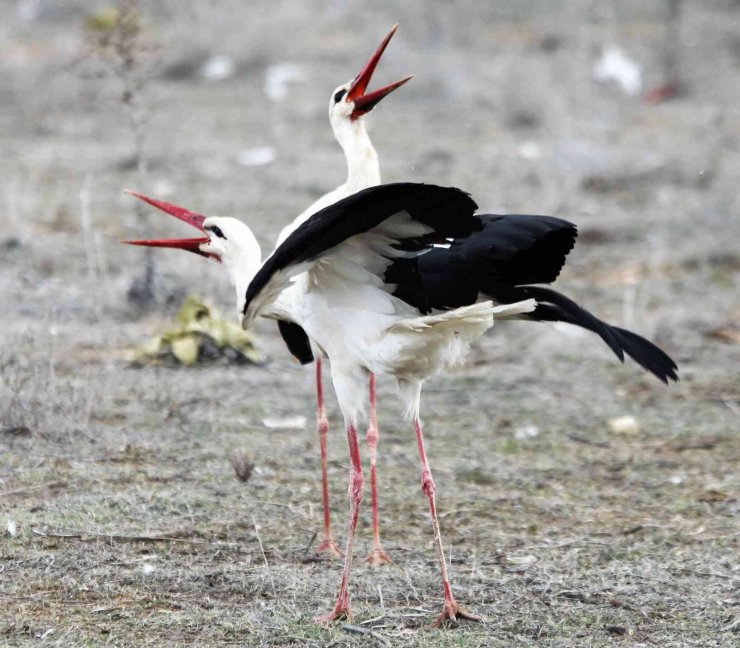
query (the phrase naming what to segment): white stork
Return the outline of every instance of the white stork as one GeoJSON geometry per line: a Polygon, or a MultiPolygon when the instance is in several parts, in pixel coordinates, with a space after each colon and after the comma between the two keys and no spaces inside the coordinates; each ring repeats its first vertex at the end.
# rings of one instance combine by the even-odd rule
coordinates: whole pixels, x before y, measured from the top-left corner
{"type": "MultiPolygon", "coordinates": [[[[365,93],[373,74],[388,44],[398,28],[397,24],[390,30],[366,64],[354,79],[339,86],[332,92],[329,105],[329,118],[333,133],[344,152],[347,165],[347,180],[335,189],[319,198],[280,232],[276,242],[276,248],[314,213],[362,189],[380,184],[381,180],[378,157],[367,132],[364,117],[386,96],[413,77],[409,76],[372,92],[365,93]]],[[[331,556],[342,556],[332,535],[327,465],[328,420],[324,406],[322,356],[320,350],[314,354],[303,331],[296,325],[284,321],[279,324],[281,334],[296,358],[303,364],[308,364],[314,357],[317,395],[317,429],[319,434],[322,468],[322,498],[324,513],[324,538],[316,551],[326,552],[331,556]]],[[[364,561],[374,565],[392,562],[382,547],[380,539],[377,479],[377,446],[379,439],[379,429],[377,424],[375,375],[369,377],[369,390],[370,412],[366,437],[369,450],[371,475],[372,547],[364,561]]]]}
{"type": "MultiPolygon", "coordinates": [[[[410,76],[371,92],[366,92],[376,68],[387,46],[398,28],[395,24],[354,79],[337,87],[331,94],[329,105],[329,118],[333,133],[345,154],[348,174],[346,182],[318,199],[281,231],[277,239],[276,247],[315,212],[361,189],[380,184],[380,172],[377,154],[371,142],[365,126],[365,117],[383,98],[410,80],[410,76]]],[[[290,351],[301,364],[310,364],[315,358],[315,368],[317,399],[317,428],[320,444],[322,476],[323,538],[315,551],[340,558],[342,554],[333,537],[331,526],[330,500],[327,467],[327,440],[329,427],[324,402],[322,356],[320,351],[315,353],[306,334],[297,324],[286,321],[278,321],[279,330],[290,351]]],[[[368,443],[371,467],[372,547],[365,560],[373,566],[391,562],[380,541],[376,459],[379,433],[377,424],[375,376],[369,377],[370,414],[366,438],[368,443]]],[[[199,229],[205,217],[181,208],[171,213],[199,229]]],[[[131,193],[158,208],[163,204],[132,191],[131,193]]]]}
{"type": "MultiPolygon", "coordinates": [[[[435,488],[425,449],[419,412],[421,387],[425,379],[460,361],[470,343],[493,325],[493,320],[513,317],[573,323],[598,333],[622,360],[625,352],[664,382],[677,379],[675,362],[653,344],[630,331],[610,326],[559,293],[529,284],[553,282],[575,242],[576,226],[561,219],[544,216],[474,214],[477,206],[465,192],[428,185],[405,183],[370,187],[319,211],[297,228],[263,263],[257,239],[245,224],[233,218],[211,217],[191,221],[207,235],[199,239],[133,241],[140,245],[181,248],[223,261],[236,288],[237,304],[247,328],[257,315],[299,324],[331,359],[332,378],[346,426],[350,455],[350,511],[344,568],[336,604],[330,613],[317,619],[324,622],[351,616],[349,581],[355,533],[364,483],[356,429],[363,412],[365,383],[370,374],[386,374],[396,379],[406,416],[413,421],[422,465],[422,489],[429,501],[436,549],[443,582],[444,604],[437,622],[459,618],[478,619],[455,601],[450,586],[436,510],[435,488]]],[[[147,201],[181,219],[186,210],[164,202],[147,201]]]]}
{"type": "Polygon", "coordinates": [[[277,238],[276,247],[280,245],[294,230],[316,212],[362,189],[380,184],[381,180],[378,157],[367,132],[364,117],[386,96],[410,80],[413,76],[408,76],[398,81],[371,92],[365,93],[373,74],[387,46],[398,28],[397,24],[390,30],[366,64],[354,79],[335,88],[331,95],[329,106],[329,114],[330,124],[335,138],[342,148],[345,155],[347,166],[347,180],[335,189],[327,193],[318,199],[288,225],[282,229],[277,238]]]}

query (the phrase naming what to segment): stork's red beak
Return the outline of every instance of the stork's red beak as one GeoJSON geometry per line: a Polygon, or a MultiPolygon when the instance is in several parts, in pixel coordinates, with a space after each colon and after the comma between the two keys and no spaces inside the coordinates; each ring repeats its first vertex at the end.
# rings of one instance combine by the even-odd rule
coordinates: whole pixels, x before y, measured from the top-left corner
{"type": "Polygon", "coordinates": [[[347,101],[354,101],[354,109],[350,116],[353,120],[369,112],[386,96],[412,78],[412,75],[367,94],[365,93],[376,67],[388,44],[398,28],[397,23],[387,35],[351,85],[347,94],[347,101]]]}
{"type": "MultiPolygon", "coordinates": [[[[209,236],[199,238],[171,239],[129,240],[122,242],[127,244],[152,247],[171,248],[183,249],[205,257],[220,260],[218,256],[201,250],[199,245],[210,242],[209,236]]],[[[135,191],[125,190],[129,194],[187,223],[202,232],[204,231],[203,224],[206,217],[176,205],[148,197],[135,191]]]]}

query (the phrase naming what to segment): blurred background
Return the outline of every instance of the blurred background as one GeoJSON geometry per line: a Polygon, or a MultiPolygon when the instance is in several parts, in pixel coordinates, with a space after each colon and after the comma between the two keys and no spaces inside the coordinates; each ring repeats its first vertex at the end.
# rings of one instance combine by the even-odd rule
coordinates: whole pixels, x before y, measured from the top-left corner
{"type": "MultiPolygon", "coordinates": [[[[408,2],[179,0],[4,0],[0,5],[0,508],[6,514],[0,594],[11,603],[0,613],[10,645],[32,635],[50,641],[101,636],[126,646],[155,600],[151,636],[193,641],[325,641],[300,625],[328,604],[338,568],[302,560],[319,522],[318,452],[313,439],[313,371],[293,363],[269,322],[259,324],[253,344],[262,366],[237,364],[223,357],[192,369],[131,364],[135,349],[163,332],[191,293],[235,321],[233,290],[220,267],[171,250],[151,254],[118,244],[123,238],[191,236],[187,228],[122,194],[129,187],[209,215],[233,215],[248,222],[267,251],[285,223],[346,178],[345,162],[327,122],[328,102],[335,87],[353,78],[394,22],[401,25],[374,75],[373,88],[413,73],[414,79],[381,103],[366,119],[385,181],[418,181],[463,187],[488,212],[553,214],[577,223],[581,236],[556,286],[606,320],[650,337],[678,361],[682,383],[667,390],[629,362],[621,366],[596,337],[564,326],[503,325],[478,343],[467,368],[429,384],[425,407],[446,535],[461,563],[452,569],[466,603],[496,620],[468,630],[473,642],[491,632],[514,638],[628,635],[650,642],[730,642],[738,626],[737,566],[728,561],[738,541],[738,285],[740,225],[740,5],[736,0],[408,2]],[[162,544],[79,542],[62,534],[156,534],[199,540],[170,551],[162,544]],[[259,528],[272,566],[265,568],[256,543],[259,528]],[[106,610],[95,623],[79,620],[96,608],[106,610]],[[218,602],[201,606],[203,588],[218,602]],[[254,596],[264,605],[243,607],[254,596]]],[[[386,520],[387,548],[401,567],[377,576],[358,567],[358,609],[428,604],[437,590],[412,433],[401,425],[392,388],[381,383],[381,517],[386,520]]],[[[340,530],[345,518],[346,453],[337,414],[332,405],[332,485],[340,530]]],[[[389,612],[390,636],[417,626],[389,612]]]]}

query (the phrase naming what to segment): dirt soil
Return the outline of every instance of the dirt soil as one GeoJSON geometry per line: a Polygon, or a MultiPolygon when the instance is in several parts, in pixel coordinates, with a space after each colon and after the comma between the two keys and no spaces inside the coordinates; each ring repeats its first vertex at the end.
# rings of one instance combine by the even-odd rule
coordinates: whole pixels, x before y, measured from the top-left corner
{"type": "MultiPolygon", "coordinates": [[[[137,52],[133,75],[148,80],[133,96],[147,170],[137,173],[136,141],[118,79],[85,38],[85,17],[106,2],[22,0],[0,4],[0,540],[0,646],[737,646],[740,628],[739,316],[740,217],[740,3],[685,1],[674,31],[666,23],[667,3],[539,2],[298,2],[143,2],[143,49],[137,52]],[[352,586],[355,622],[322,628],[311,620],[332,605],[342,565],[314,556],[322,517],[312,369],[294,364],[268,321],[257,326],[266,366],[132,367],[131,350],[165,327],[187,293],[197,293],[232,317],[235,297],[220,267],[174,251],[157,254],[156,304],[141,305],[126,295],[143,268],[143,251],[117,244],[122,237],[190,235],[187,229],[148,209],[144,233],[125,187],[137,188],[206,213],[238,216],[253,226],[266,250],[283,224],[344,178],[345,164],[328,128],[327,103],[333,88],[351,78],[393,23],[402,24],[375,76],[378,86],[413,72],[416,78],[382,103],[368,119],[385,178],[462,186],[488,211],[555,214],[578,223],[581,236],[556,286],[599,315],[654,339],[678,361],[682,382],[667,388],[628,361],[622,366],[595,336],[563,326],[505,322],[478,342],[467,367],[427,383],[423,411],[455,596],[485,620],[440,630],[429,628],[440,607],[441,591],[413,431],[403,424],[392,386],[379,380],[381,536],[395,564],[374,570],[361,562],[370,545],[368,505],[363,509],[352,586]],[[677,99],[654,105],[591,77],[602,47],[614,43],[642,66],[643,93],[665,82],[663,59],[676,51],[682,84],[677,99]],[[301,429],[270,429],[264,419],[305,416],[301,429]],[[203,78],[202,65],[220,54],[222,80],[203,78]],[[231,458],[256,465],[248,482],[237,480],[231,458]],[[638,423],[613,432],[609,421],[625,415],[638,423]]],[[[330,400],[330,476],[336,533],[343,541],[346,518],[347,450],[336,405],[330,400]]]]}

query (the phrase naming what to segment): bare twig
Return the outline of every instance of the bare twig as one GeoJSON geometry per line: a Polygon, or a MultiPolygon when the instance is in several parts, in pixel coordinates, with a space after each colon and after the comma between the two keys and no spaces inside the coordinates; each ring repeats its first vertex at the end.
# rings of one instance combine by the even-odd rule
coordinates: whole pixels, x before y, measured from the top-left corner
{"type": "Polygon", "coordinates": [[[651,615],[642,609],[630,603],[614,597],[610,597],[599,594],[587,594],[574,590],[561,590],[553,595],[553,599],[561,597],[575,600],[587,605],[601,605],[606,604],[616,608],[625,609],[639,614],[648,619],[651,615]]]}
{"type": "MultiPolygon", "coordinates": [[[[420,600],[418,591],[414,585],[409,573],[408,570],[404,569],[403,574],[406,582],[413,595],[416,600],[420,600]]],[[[417,608],[409,608],[412,609],[419,609],[417,608]]]]}
{"type": "Polygon", "coordinates": [[[384,613],[380,615],[379,616],[368,619],[365,620],[361,622],[363,626],[366,626],[375,624],[380,621],[384,619],[386,615],[384,613]]]}
{"type": "Polygon", "coordinates": [[[606,448],[610,447],[609,443],[605,441],[601,441],[593,439],[574,433],[570,433],[566,435],[573,441],[586,445],[589,445],[597,447],[606,448]]]}
{"type": "MultiPolygon", "coordinates": [[[[139,0],[117,0],[113,10],[89,17],[87,27],[95,51],[107,64],[109,69],[119,80],[122,88],[120,100],[129,123],[133,142],[133,150],[138,186],[144,188],[148,168],[145,146],[148,114],[143,98],[143,89],[151,73],[143,57],[150,49],[145,43],[142,34],[142,23],[139,0]]],[[[144,252],[144,263],[141,277],[135,279],[129,290],[129,299],[144,305],[149,304],[155,299],[155,268],[153,251],[148,248],[144,252]]],[[[142,205],[137,203],[136,210],[140,228],[144,228],[146,216],[142,205]]]]}
{"type": "Polygon", "coordinates": [[[369,628],[365,628],[360,626],[349,624],[343,624],[342,630],[349,633],[358,634],[370,637],[377,640],[381,644],[385,646],[389,646],[391,645],[388,639],[369,628]]]}
{"type": "Polygon", "coordinates": [[[0,492],[0,498],[4,497],[32,492],[45,489],[60,488],[68,485],[68,482],[62,481],[52,481],[32,486],[4,491],[0,492]]]}
{"type": "Polygon", "coordinates": [[[94,614],[103,613],[109,612],[117,610],[122,609],[122,606],[114,606],[110,607],[101,607],[92,609],[90,612],[94,614]]]}
{"type": "Polygon", "coordinates": [[[303,553],[304,557],[305,558],[313,545],[317,536],[317,532],[314,532],[306,546],[303,553]]]}
{"type": "Polygon", "coordinates": [[[382,590],[379,584],[377,586],[379,597],[380,605],[383,613],[383,617],[386,613],[382,591],[382,590]]]}
{"type": "Polygon", "coordinates": [[[672,442],[666,445],[671,450],[678,452],[689,450],[711,450],[726,439],[718,436],[706,436],[679,443],[672,442]]]}
{"type": "Polygon", "coordinates": [[[265,565],[267,569],[268,575],[270,579],[273,595],[275,595],[276,591],[274,580],[272,573],[271,568],[267,559],[256,522],[254,516],[252,516],[253,525],[260,549],[265,565]]]}
{"type": "Polygon", "coordinates": [[[417,607],[409,606],[405,608],[405,609],[420,613],[424,615],[428,615],[432,613],[432,611],[428,609],[416,606],[417,607]]]}
{"type": "Polygon", "coordinates": [[[166,532],[156,535],[136,535],[114,534],[92,533],[76,531],[66,532],[59,532],[55,531],[34,529],[31,533],[36,536],[41,537],[78,540],[84,542],[90,542],[103,540],[111,542],[117,542],[121,543],[130,542],[143,542],[147,543],[164,542],[176,542],[200,545],[223,546],[238,547],[239,543],[233,543],[215,542],[182,537],[176,535],[180,531],[166,532]]]}

